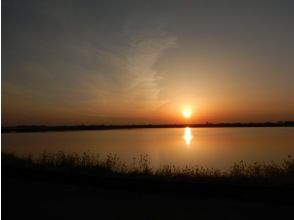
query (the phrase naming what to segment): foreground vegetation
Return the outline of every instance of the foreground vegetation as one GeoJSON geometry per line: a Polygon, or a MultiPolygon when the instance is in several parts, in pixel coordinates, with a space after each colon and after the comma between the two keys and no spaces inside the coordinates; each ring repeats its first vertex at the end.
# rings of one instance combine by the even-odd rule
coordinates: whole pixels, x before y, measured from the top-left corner
{"type": "Polygon", "coordinates": [[[85,186],[95,186],[125,190],[166,193],[184,193],[190,195],[205,196],[214,196],[241,198],[268,201],[274,201],[290,203],[294,203],[294,158],[289,156],[279,164],[271,163],[267,164],[263,163],[246,164],[244,161],[234,164],[229,171],[225,172],[219,170],[200,167],[192,167],[178,168],[174,166],[167,165],[163,166],[156,170],[152,170],[149,155],[142,155],[138,158],[134,158],[132,162],[128,165],[122,161],[116,154],[110,154],[103,160],[93,154],[87,153],[80,155],[75,153],[67,154],[63,152],[45,153],[34,159],[30,157],[18,157],[14,155],[2,153],[2,177],[7,178],[21,178],[28,181],[34,180],[48,182],[72,184],[85,186]]]}
{"type": "Polygon", "coordinates": [[[25,157],[18,157],[14,155],[2,153],[2,164],[4,173],[9,170],[10,172],[19,170],[26,171],[35,171],[54,172],[96,177],[122,177],[164,179],[170,179],[183,181],[221,181],[248,184],[252,183],[266,185],[277,185],[290,186],[294,185],[294,159],[290,155],[279,165],[273,162],[268,164],[262,163],[247,164],[243,161],[234,164],[229,171],[224,172],[219,170],[200,167],[192,167],[178,168],[174,166],[168,165],[163,166],[156,170],[152,170],[149,155],[142,155],[138,158],[133,158],[132,163],[128,165],[119,158],[116,154],[108,154],[105,160],[101,160],[98,155],[94,155],[86,152],[81,155],[74,153],[66,154],[60,151],[56,153],[44,153],[33,160],[31,156],[25,157]]]}

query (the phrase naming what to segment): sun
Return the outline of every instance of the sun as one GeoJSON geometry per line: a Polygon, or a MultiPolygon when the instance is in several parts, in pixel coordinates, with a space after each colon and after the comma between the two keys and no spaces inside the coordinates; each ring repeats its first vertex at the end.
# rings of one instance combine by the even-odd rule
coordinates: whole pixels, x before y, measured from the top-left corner
{"type": "Polygon", "coordinates": [[[192,115],[192,110],[190,108],[186,107],[182,110],[182,113],[183,117],[187,119],[191,117],[192,115]]]}

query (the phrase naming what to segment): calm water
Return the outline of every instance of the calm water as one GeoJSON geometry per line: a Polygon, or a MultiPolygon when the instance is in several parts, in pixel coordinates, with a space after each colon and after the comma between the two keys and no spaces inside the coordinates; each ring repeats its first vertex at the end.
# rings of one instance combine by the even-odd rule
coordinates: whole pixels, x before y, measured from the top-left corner
{"type": "Polygon", "coordinates": [[[56,152],[60,150],[67,152],[74,152],[81,153],[87,151],[98,154],[103,158],[109,153],[117,153],[121,159],[130,163],[133,157],[137,157],[141,154],[150,154],[152,166],[155,168],[165,164],[171,164],[181,167],[187,165],[198,165],[223,169],[227,169],[235,162],[242,160],[249,162],[267,162],[274,161],[279,162],[290,154],[294,155],[294,128],[168,128],[166,129],[142,129],[120,130],[90,131],[56,132],[32,133],[18,133],[2,134],[2,152],[10,152],[19,155],[26,155],[28,154],[37,155],[44,152],[56,152]]]}

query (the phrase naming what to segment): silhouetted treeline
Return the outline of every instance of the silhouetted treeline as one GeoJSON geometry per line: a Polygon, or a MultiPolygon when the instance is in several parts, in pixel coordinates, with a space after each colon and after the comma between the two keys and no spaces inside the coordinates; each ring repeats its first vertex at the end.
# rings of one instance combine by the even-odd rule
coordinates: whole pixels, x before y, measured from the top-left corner
{"type": "Polygon", "coordinates": [[[36,132],[59,131],[68,131],[91,130],[100,130],[123,129],[129,129],[152,128],[183,128],[188,126],[194,128],[200,128],[231,127],[294,127],[294,121],[281,121],[279,122],[274,122],[252,123],[210,123],[208,122],[204,124],[144,124],[122,125],[82,125],[68,126],[64,125],[60,126],[33,125],[26,125],[6,127],[2,127],[2,133],[15,132],[36,132]]]}

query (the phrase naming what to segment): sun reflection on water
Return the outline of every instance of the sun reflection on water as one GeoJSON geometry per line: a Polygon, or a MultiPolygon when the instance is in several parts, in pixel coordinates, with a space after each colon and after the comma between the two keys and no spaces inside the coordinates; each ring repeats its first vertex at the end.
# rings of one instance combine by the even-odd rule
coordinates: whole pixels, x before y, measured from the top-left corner
{"type": "Polygon", "coordinates": [[[183,139],[185,140],[187,147],[189,147],[192,139],[193,138],[192,134],[191,129],[190,127],[186,127],[184,133],[183,139]]]}

